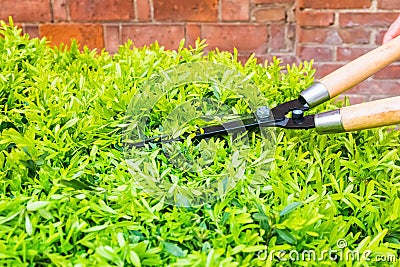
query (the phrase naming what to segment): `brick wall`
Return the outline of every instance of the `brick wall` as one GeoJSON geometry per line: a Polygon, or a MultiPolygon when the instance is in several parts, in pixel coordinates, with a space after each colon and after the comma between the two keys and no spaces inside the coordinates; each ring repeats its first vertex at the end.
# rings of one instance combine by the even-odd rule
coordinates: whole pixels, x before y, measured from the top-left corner
{"type": "MultiPolygon", "coordinates": [[[[318,77],[322,77],[335,69],[373,49],[380,45],[384,34],[391,23],[400,13],[400,1],[387,0],[298,0],[296,14],[297,29],[296,38],[296,55],[303,60],[314,59],[318,77]]],[[[352,96],[352,103],[377,99],[389,96],[400,95],[400,63],[394,63],[349,91],[352,96]]]]}
{"type": "MultiPolygon", "coordinates": [[[[0,11],[0,19],[7,20],[9,16],[28,33],[33,37],[47,36],[53,44],[69,43],[70,38],[75,38],[82,44],[92,48],[105,49],[114,53],[120,44],[132,39],[137,47],[157,41],[169,49],[175,49],[182,38],[186,38],[187,44],[193,44],[198,37],[206,39],[210,49],[217,47],[221,50],[232,51],[235,46],[243,60],[253,53],[261,60],[269,59],[273,56],[278,56],[286,63],[291,63],[314,59],[318,78],[323,76],[351,60],[380,45],[385,30],[400,12],[400,1],[388,0],[203,0],[26,0],[22,1],[8,0],[1,0],[0,11]]],[[[350,91],[354,103],[400,94],[400,61],[380,72],[350,91]]]]}

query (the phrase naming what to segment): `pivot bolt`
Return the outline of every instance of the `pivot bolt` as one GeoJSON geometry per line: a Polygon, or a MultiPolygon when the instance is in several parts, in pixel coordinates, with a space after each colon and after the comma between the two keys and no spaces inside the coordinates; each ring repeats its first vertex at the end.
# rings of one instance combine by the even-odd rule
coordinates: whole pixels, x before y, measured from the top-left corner
{"type": "Polygon", "coordinates": [[[259,107],[258,107],[256,111],[256,115],[258,119],[267,119],[269,118],[271,113],[270,114],[270,109],[266,106],[261,106],[259,107]]]}
{"type": "Polygon", "coordinates": [[[304,111],[300,109],[296,109],[292,111],[292,119],[295,121],[299,122],[303,120],[304,116],[304,111]]]}

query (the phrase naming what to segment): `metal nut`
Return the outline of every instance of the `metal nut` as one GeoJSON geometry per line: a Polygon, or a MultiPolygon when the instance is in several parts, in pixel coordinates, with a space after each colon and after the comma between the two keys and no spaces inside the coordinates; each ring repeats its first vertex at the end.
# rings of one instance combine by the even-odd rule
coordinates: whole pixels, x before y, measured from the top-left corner
{"type": "Polygon", "coordinates": [[[264,106],[261,106],[257,108],[256,113],[257,118],[261,119],[265,119],[270,117],[270,109],[268,107],[264,106]]]}

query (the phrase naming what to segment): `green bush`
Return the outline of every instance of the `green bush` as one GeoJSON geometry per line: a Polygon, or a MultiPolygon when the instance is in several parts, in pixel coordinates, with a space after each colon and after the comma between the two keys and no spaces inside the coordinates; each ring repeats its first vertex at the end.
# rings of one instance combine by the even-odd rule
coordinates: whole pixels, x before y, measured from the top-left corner
{"type": "MultiPolygon", "coordinates": [[[[138,187],[129,171],[124,155],[122,128],[126,125],[126,110],[137,91],[152,75],[181,64],[191,62],[214,62],[234,69],[250,79],[272,106],[297,97],[298,93],[312,83],[314,71],[309,63],[283,68],[277,59],[261,66],[253,57],[243,65],[237,61],[237,54],[215,51],[203,54],[204,43],[199,41],[195,47],[184,48],[183,43],[177,51],[167,51],[156,44],[136,49],[129,41],[114,55],[85,49],[81,52],[75,42],[69,47],[50,48],[44,39],[30,39],[19,30],[2,22],[0,30],[0,184],[0,261],[2,266],[209,266],[371,265],[375,267],[380,259],[392,260],[391,255],[399,258],[400,240],[400,185],[399,132],[385,128],[333,135],[318,135],[312,130],[276,130],[276,148],[273,161],[255,189],[240,182],[220,200],[197,207],[176,207],[154,198],[138,187]]],[[[193,97],[206,95],[223,102],[239,113],[250,112],[249,106],[234,95],[221,99],[211,86],[205,86],[193,97]]],[[[177,105],[179,96],[167,94],[162,105],[152,111],[150,122],[160,122],[168,111],[160,108],[177,105]]],[[[260,154],[259,134],[252,134],[249,143],[248,161],[255,161],[260,154]]],[[[250,165],[243,176],[255,176],[257,170],[250,165]]],[[[323,104],[317,111],[332,109],[340,104],[323,104]]],[[[157,166],[160,173],[169,165],[161,160],[157,166]]],[[[221,169],[227,168],[223,159],[216,164],[221,169]]],[[[172,168],[176,176],[182,175],[181,170],[172,168]]],[[[228,150],[222,157],[232,157],[228,150]]],[[[182,91],[185,98],[189,96],[188,91],[182,91]]],[[[226,139],[211,138],[213,142],[226,139]]],[[[386,261],[383,265],[396,264],[386,261]]]]}

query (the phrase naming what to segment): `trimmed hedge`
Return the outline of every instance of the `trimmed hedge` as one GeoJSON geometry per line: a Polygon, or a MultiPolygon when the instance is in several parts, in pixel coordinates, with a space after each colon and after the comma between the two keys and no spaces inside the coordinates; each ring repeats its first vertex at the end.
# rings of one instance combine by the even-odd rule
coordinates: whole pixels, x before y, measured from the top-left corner
{"type": "MultiPolygon", "coordinates": [[[[276,148],[273,161],[261,184],[254,189],[240,183],[220,200],[197,207],[176,207],[155,199],[139,188],[129,171],[124,156],[122,132],[128,106],[137,91],[152,75],[183,63],[204,61],[222,64],[240,72],[259,88],[271,106],[297,97],[298,93],[312,83],[314,71],[310,63],[283,67],[278,59],[261,65],[252,57],[244,65],[237,61],[237,53],[213,51],[204,55],[205,42],[198,42],[196,47],[185,48],[183,43],[177,51],[167,51],[156,44],[138,49],[128,42],[114,55],[84,49],[80,51],[76,42],[69,47],[50,48],[44,39],[31,39],[17,28],[1,22],[0,37],[0,262],[2,266],[203,266],[209,266],[376,265],[378,260],[390,260],[392,256],[399,257],[400,241],[400,186],[399,131],[385,128],[333,135],[318,135],[312,130],[295,131],[276,129],[276,148]]],[[[250,144],[249,161],[259,154],[257,143],[260,137],[253,134],[250,144]]],[[[224,104],[243,108],[240,113],[250,112],[248,106],[235,97],[224,104]]],[[[316,111],[332,109],[345,103],[321,105],[316,111]]],[[[151,121],[161,120],[164,116],[162,111],[154,110],[151,121]]],[[[167,94],[165,102],[176,106],[176,98],[167,94]]],[[[255,170],[249,168],[243,176],[254,176],[255,170]]],[[[214,98],[207,88],[200,92],[214,98]]]]}

